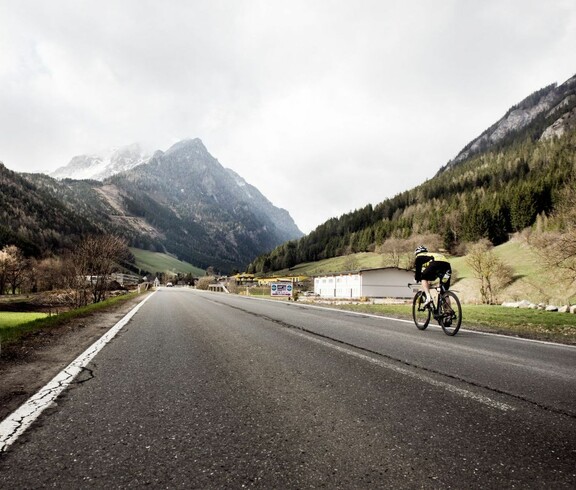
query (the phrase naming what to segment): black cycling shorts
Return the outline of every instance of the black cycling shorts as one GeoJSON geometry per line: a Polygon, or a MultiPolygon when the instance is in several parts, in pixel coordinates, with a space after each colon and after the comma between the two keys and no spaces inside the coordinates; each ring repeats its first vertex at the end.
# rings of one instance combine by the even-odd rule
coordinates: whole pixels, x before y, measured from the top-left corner
{"type": "MultiPolygon", "coordinates": [[[[449,262],[443,261],[433,261],[422,271],[421,278],[429,281],[433,281],[444,276],[447,272],[451,271],[451,266],[449,262]]],[[[444,284],[447,290],[450,286],[450,278],[443,281],[444,284]]]]}

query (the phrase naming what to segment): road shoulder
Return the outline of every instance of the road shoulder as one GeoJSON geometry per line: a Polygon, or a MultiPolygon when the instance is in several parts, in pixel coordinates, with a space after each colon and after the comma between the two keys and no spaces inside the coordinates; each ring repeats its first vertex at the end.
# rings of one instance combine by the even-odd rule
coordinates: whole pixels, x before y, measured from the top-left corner
{"type": "Polygon", "coordinates": [[[102,336],[147,296],[137,296],[122,303],[82,318],[77,318],[57,327],[30,334],[23,340],[8,346],[3,346],[0,356],[0,420],[2,420],[16,409],[48,382],[87,348],[102,336]]]}

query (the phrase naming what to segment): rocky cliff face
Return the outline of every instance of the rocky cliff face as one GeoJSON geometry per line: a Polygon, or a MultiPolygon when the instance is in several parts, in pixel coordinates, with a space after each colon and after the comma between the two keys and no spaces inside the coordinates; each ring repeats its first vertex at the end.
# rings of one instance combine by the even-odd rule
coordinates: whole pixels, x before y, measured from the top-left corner
{"type": "MultiPolygon", "coordinates": [[[[549,126],[546,129],[542,134],[541,140],[545,140],[555,137],[560,137],[567,132],[576,127],[576,106],[569,110],[569,107],[576,104],[576,95],[573,95],[566,98],[561,105],[564,106],[568,106],[566,112],[562,111],[562,115],[549,126]]],[[[557,111],[560,112],[561,108],[557,111]]]]}
{"type": "Polygon", "coordinates": [[[470,143],[451,161],[440,171],[444,171],[475,155],[489,150],[500,143],[524,130],[532,129],[540,137],[546,138],[560,134],[568,127],[574,127],[574,109],[576,105],[576,75],[559,86],[553,84],[532,94],[511,109],[498,121],[470,143]]]}

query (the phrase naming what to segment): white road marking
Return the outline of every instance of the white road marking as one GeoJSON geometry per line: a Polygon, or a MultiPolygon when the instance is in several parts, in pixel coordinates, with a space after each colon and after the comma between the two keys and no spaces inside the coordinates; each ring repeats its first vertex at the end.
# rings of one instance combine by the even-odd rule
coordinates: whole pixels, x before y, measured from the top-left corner
{"type": "Polygon", "coordinates": [[[15,442],[18,438],[58,396],[75,378],[104,346],[122,329],[142,306],[154,293],[152,293],[138,304],[103,336],[93,344],[21,406],[0,423],[0,453],[5,452],[9,445],[15,442]]]}
{"type": "Polygon", "coordinates": [[[372,357],[362,353],[330,342],[299,331],[290,330],[290,332],[327,347],[338,351],[348,355],[394,371],[406,376],[408,376],[427,383],[463,397],[471,399],[490,407],[503,411],[515,411],[514,407],[505,403],[497,401],[489,397],[460,388],[448,383],[436,380],[421,373],[416,372],[386,361],[372,357]]]}

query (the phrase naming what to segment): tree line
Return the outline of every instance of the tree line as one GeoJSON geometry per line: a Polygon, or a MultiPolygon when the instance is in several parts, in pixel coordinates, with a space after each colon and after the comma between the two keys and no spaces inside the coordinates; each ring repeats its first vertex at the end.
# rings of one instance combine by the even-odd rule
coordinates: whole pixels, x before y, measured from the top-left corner
{"type": "Polygon", "coordinates": [[[28,292],[64,291],[67,297],[67,303],[72,306],[79,307],[103,301],[109,293],[111,274],[122,270],[121,264],[132,259],[126,240],[113,235],[88,235],[82,239],[74,250],[64,255],[41,258],[26,257],[22,250],[15,245],[4,246],[0,251],[0,294],[28,292]]]}

